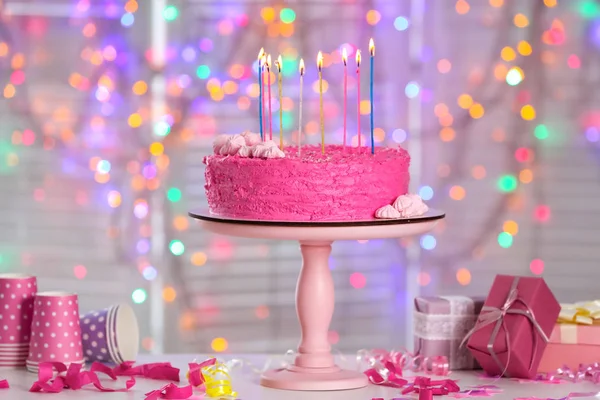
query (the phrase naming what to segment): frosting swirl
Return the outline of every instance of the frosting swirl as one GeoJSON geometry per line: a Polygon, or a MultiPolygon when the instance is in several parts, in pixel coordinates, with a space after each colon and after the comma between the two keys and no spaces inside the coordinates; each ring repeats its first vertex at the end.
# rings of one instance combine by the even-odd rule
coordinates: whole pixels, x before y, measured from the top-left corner
{"type": "Polygon", "coordinates": [[[223,146],[229,141],[230,137],[230,135],[222,134],[216,137],[213,143],[213,148],[214,154],[220,154],[220,151],[223,146]]]}
{"type": "Polygon", "coordinates": [[[385,205],[377,210],[375,213],[375,217],[379,219],[398,219],[402,217],[402,216],[399,211],[394,208],[393,206],[389,205],[385,205]]]}
{"type": "Polygon", "coordinates": [[[232,156],[237,154],[241,147],[246,145],[246,139],[241,135],[237,134],[230,137],[228,141],[222,146],[219,152],[220,155],[232,155],[232,156]]]}
{"type": "Polygon", "coordinates": [[[248,158],[252,156],[252,152],[253,150],[251,146],[245,145],[239,149],[239,150],[237,154],[238,156],[248,158]]]}
{"type": "Polygon", "coordinates": [[[249,132],[251,131],[245,131],[241,134],[245,139],[246,145],[251,147],[261,143],[261,139],[260,134],[249,132]]]}
{"type": "Polygon", "coordinates": [[[393,206],[400,214],[404,218],[405,218],[423,215],[425,213],[429,210],[428,206],[424,203],[419,195],[413,194],[409,194],[405,195],[401,195],[394,201],[393,206]]]}

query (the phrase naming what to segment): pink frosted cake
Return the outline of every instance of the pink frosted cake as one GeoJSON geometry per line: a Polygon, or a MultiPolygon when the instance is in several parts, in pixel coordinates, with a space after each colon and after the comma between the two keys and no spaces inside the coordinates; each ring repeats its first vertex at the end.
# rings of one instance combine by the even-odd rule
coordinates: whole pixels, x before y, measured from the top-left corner
{"type": "MultiPolygon", "coordinates": [[[[412,203],[410,196],[403,196],[408,193],[410,156],[403,148],[377,148],[374,155],[366,148],[360,149],[327,144],[324,156],[320,146],[302,146],[300,155],[297,147],[286,147],[282,152],[274,141],[262,142],[257,134],[246,132],[240,135],[219,135],[213,146],[214,154],[204,158],[206,182],[205,186],[210,212],[218,216],[244,219],[282,221],[333,221],[366,220],[377,218],[399,218],[406,216],[394,208],[396,203],[412,203]]],[[[415,210],[422,213],[423,209],[414,204],[415,210]]]]}

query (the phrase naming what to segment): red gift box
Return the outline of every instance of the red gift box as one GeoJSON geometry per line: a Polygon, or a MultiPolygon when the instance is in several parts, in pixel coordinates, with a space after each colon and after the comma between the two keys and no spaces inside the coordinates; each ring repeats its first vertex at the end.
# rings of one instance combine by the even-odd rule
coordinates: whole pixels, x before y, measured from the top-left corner
{"type": "Polygon", "coordinates": [[[467,346],[476,360],[487,373],[493,376],[505,376],[530,379],[536,375],[538,366],[560,311],[560,305],[542,278],[497,275],[487,298],[476,325],[468,335],[467,346]]]}

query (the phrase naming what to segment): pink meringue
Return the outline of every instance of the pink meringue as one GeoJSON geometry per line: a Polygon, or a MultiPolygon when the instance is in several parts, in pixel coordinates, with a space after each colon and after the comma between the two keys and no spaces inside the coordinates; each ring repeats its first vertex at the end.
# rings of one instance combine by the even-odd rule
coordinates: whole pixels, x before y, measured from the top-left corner
{"type": "Polygon", "coordinates": [[[390,205],[386,205],[376,210],[375,214],[375,218],[382,219],[398,219],[402,217],[402,216],[399,211],[394,208],[394,207],[390,205]]]}
{"type": "Polygon", "coordinates": [[[246,145],[245,138],[241,135],[237,134],[230,137],[228,141],[222,146],[219,152],[220,155],[236,155],[241,147],[246,145]]]}
{"type": "Polygon", "coordinates": [[[429,210],[428,206],[424,203],[419,195],[413,194],[409,194],[405,195],[401,195],[394,201],[393,206],[400,214],[402,218],[405,218],[423,215],[425,213],[429,210]]]}
{"type": "Polygon", "coordinates": [[[220,151],[223,146],[228,142],[231,136],[225,134],[221,134],[216,137],[213,142],[213,148],[214,154],[220,154],[220,151]]]}
{"type": "Polygon", "coordinates": [[[245,131],[241,134],[245,139],[246,145],[251,147],[260,143],[261,143],[261,139],[260,134],[249,132],[251,131],[245,131]]]}

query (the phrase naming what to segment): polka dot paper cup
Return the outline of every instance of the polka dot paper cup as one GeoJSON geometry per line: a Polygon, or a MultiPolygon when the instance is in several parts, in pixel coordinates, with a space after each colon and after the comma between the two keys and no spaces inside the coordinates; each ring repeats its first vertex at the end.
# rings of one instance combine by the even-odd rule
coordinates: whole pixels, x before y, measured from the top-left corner
{"type": "Polygon", "coordinates": [[[85,360],[89,362],[97,361],[107,363],[120,364],[126,361],[135,361],[137,357],[139,349],[139,326],[133,309],[127,305],[123,304],[121,305],[115,305],[103,310],[97,311],[92,311],[80,317],[80,324],[82,331],[82,341],[85,360]]]}
{"type": "Polygon", "coordinates": [[[26,365],[28,370],[32,372],[37,372],[37,365],[42,362],[61,362],[67,365],[74,362],[83,363],[83,353],[81,339],[81,329],[79,325],[78,299],[76,294],[64,292],[41,292],[36,294],[34,305],[34,311],[31,329],[31,341],[26,365]]]}
{"type": "Polygon", "coordinates": [[[30,339],[34,297],[37,290],[37,285],[36,278],[32,276],[17,274],[0,274],[0,357],[5,349],[10,349],[28,347],[30,339]]]}

